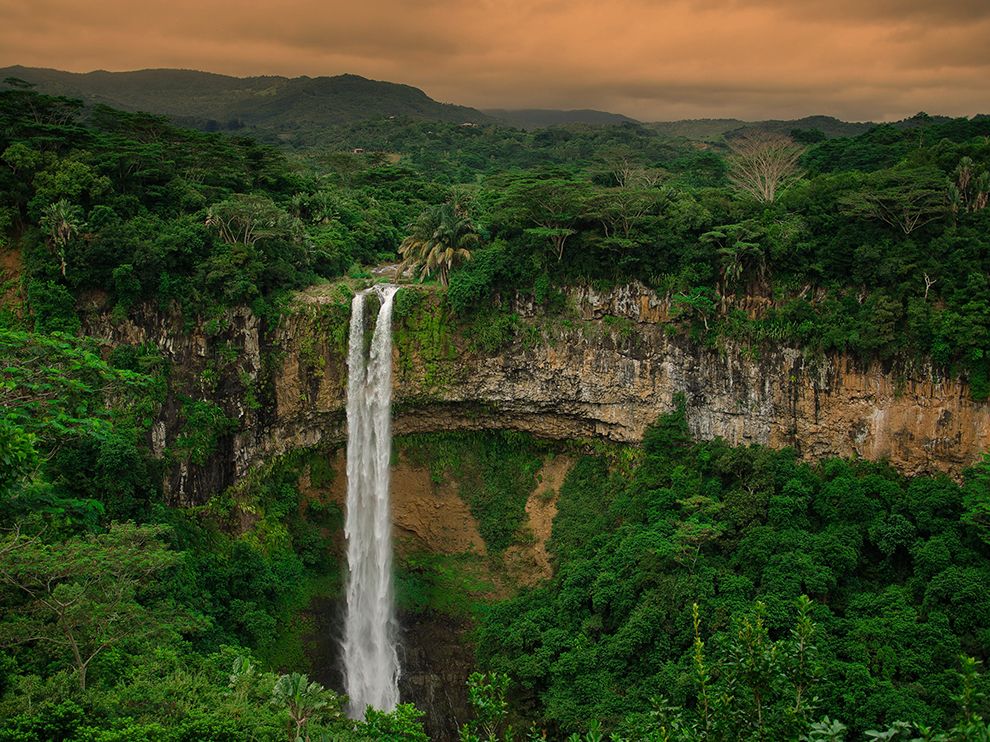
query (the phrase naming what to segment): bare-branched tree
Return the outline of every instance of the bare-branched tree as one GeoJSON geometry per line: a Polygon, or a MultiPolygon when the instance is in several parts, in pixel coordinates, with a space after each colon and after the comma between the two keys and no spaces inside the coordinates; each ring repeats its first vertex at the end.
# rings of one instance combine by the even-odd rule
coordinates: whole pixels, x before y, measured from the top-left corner
{"type": "Polygon", "coordinates": [[[728,159],[729,169],[728,176],[733,185],[762,203],[771,204],[783,189],[800,175],[798,160],[805,149],[790,138],[780,134],[762,131],[751,131],[732,139],[729,145],[731,152],[728,159]]]}

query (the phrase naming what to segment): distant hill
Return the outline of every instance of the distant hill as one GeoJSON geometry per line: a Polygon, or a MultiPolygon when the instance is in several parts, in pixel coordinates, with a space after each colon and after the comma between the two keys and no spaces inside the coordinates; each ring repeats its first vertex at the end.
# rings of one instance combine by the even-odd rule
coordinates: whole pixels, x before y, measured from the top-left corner
{"type": "Polygon", "coordinates": [[[770,120],[754,122],[732,119],[701,119],[651,123],[646,125],[664,135],[704,141],[717,140],[739,134],[752,129],[775,131],[788,134],[793,130],[817,130],[823,132],[828,138],[856,136],[870,129],[874,124],[870,122],[845,122],[830,116],[818,115],[792,120],[770,120]]]}
{"type": "Polygon", "coordinates": [[[650,122],[646,126],[666,136],[674,138],[681,137],[693,140],[707,141],[721,138],[726,133],[747,126],[748,122],[736,119],[689,119],[685,120],[650,122]]]}
{"type": "MultiPolygon", "coordinates": [[[[435,121],[459,124],[500,124],[529,130],[552,126],[585,125],[633,125],[646,127],[666,137],[718,143],[754,128],[790,134],[793,130],[820,131],[828,138],[857,136],[876,125],[870,122],[845,122],[830,116],[810,116],[794,120],[745,121],[731,118],[642,123],[628,116],[591,109],[566,110],[546,109],[499,109],[486,111],[435,101],[419,88],[347,74],[330,77],[300,77],[262,76],[241,78],[192,70],[154,69],[126,72],[73,73],[49,69],[16,66],[0,68],[0,80],[11,76],[33,83],[40,92],[81,98],[90,103],[102,103],[120,109],[166,115],[179,124],[207,130],[232,131],[244,130],[261,139],[298,147],[323,144],[343,127],[377,121],[389,141],[392,118],[397,128],[409,121],[435,121]]],[[[901,129],[949,119],[921,114],[892,124],[901,129]]]]}
{"type": "Polygon", "coordinates": [[[637,120],[623,115],[590,109],[567,110],[545,109],[488,109],[483,112],[498,122],[511,126],[524,129],[536,129],[550,126],[574,124],[601,125],[611,125],[627,123],[639,124],[637,120]]]}
{"type": "Polygon", "coordinates": [[[872,122],[846,122],[830,116],[816,115],[793,120],[770,120],[750,123],[743,126],[743,130],[753,128],[774,131],[787,134],[794,130],[815,130],[823,132],[827,138],[848,137],[854,137],[867,131],[876,125],[872,122]]]}
{"type": "Polygon", "coordinates": [[[137,110],[166,115],[181,123],[202,128],[225,130],[247,128],[269,133],[282,140],[308,139],[313,132],[328,127],[370,119],[390,117],[463,123],[492,123],[491,119],[476,109],[437,102],[418,89],[407,85],[370,80],[356,75],[292,78],[269,76],[240,78],[191,70],[153,69],[128,72],[108,72],[72,73],[55,70],[14,66],[0,69],[0,78],[15,77],[35,84],[40,92],[77,97],[92,103],[101,103],[126,110],[137,110]]]}

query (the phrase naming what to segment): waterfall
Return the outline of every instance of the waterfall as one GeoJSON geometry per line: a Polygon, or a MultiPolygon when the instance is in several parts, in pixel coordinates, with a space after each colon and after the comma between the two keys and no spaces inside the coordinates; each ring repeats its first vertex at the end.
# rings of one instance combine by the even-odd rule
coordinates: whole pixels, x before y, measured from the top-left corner
{"type": "Polygon", "coordinates": [[[381,304],[369,351],[366,358],[364,336],[365,292],[358,293],[353,299],[349,338],[347,415],[348,429],[347,452],[347,500],[345,530],[348,562],[347,600],[343,647],[346,692],[350,700],[349,714],[353,718],[363,718],[367,706],[386,711],[393,710],[399,701],[398,682],[397,626],[393,596],[391,520],[389,496],[389,468],[391,448],[391,376],[392,356],[391,319],[393,298],[398,288],[393,286],[377,286],[381,304]]]}

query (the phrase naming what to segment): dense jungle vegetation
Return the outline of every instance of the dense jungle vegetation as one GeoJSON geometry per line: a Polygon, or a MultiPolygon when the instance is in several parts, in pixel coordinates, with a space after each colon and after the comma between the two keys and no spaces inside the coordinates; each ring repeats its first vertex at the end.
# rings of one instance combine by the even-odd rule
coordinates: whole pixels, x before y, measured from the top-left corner
{"type": "Polygon", "coordinates": [[[979,504],[986,501],[987,465],[974,469],[962,487],[946,479],[904,478],[882,465],[833,460],[810,466],[797,462],[792,451],[730,447],[719,441],[692,445],[682,411],[663,418],[636,450],[581,458],[565,479],[548,548],[556,568],[552,581],[493,607],[482,622],[478,640],[482,665],[512,678],[517,708],[559,732],[581,731],[595,718],[629,738],[663,739],[661,727],[675,739],[798,739],[823,715],[844,722],[853,738],[901,719],[940,729],[951,725],[959,710],[961,656],[985,657],[990,606],[985,594],[990,540],[979,504]]]}
{"type": "MultiPolygon", "coordinates": [[[[409,706],[353,724],[342,717],[340,697],[303,676],[302,648],[287,628],[311,595],[333,593],[339,574],[332,545],[342,519],[337,507],[305,500],[296,487],[301,470],[325,477],[324,451],[291,453],[197,508],[165,504],[161,475],[178,461],[204,461],[239,423],[210,400],[176,387],[166,348],[101,345],[83,333],[86,311],[107,309],[121,322],[150,304],[192,326],[246,304],[271,327],[295,290],[344,275],[362,279],[374,264],[423,257],[451,315],[467,330],[483,328],[487,351],[513,343],[516,326],[506,299],[516,291],[534,297],[552,319],[569,284],[643,282],[671,301],[673,328],[704,344],[733,339],[755,349],[778,344],[966,377],[974,400],[990,393],[990,118],[931,120],[923,115],[845,139],[797,129],[786,142],[743,131],[725,141],[692,143],[636,124],[521,130],[387,119],[340,127],[326,146],[289,154],[245,138],[180,129],[163,119],[42,95],[12,80],[0,93],[0,253],[12,275],[0,295],[0,740],[424,739],[416,710],[409,706]],[[159,457],[150,448],[152,424],[166,398],[179,398],[186,433],[159,457]],[[746,146],[771,146],[791,162],[774,184],[745,174],[746,146]]],[[[905,479],[883,465],[841,461],[800,464],[792,452],[689,442],[682,413],[659,420],[641,447],[585,450],[564,485],[549,547],[556,571],[550,582],[477,610],[480,675],[471,686],[478,717],[464,733],[467,740],[505,733],[505,723],[553,736],[614,734],[623,739],[851,739],[877,729],[878,738],[987,739],[985,681],[968,657],[985,662],[990,644],[990,469],[976,465],[961,484],[942,478],[905,479]]],[[[454,468],[472,448],[477,482],[467,499],[493,549],[510,543],[533,462],[550,444],[496,436],[451,446],[422,442],[424,460],[450,449],[454,468]]]]}

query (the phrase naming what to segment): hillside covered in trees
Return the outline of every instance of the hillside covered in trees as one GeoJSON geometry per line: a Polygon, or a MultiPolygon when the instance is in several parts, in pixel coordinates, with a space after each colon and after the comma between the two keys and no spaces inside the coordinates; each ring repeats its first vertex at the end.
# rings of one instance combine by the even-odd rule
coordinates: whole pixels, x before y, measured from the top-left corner
{"type": "MultiPolygon", "coordinates": [[[[530,298],[550,322],[567,322],[563,287],[641,282],[673,307],[668,332],[694,344],[741,343],[751,354],[786,345],[809,357],[837,354],[890,369],[964,378],[974,401],[990,397],[990,119],[916,118],[841,138],[813,128],[743,130],[704,144],[632,122],[522,130],[456,121],[355,119],[308,148],[284,150],[242,136],[180,128],[162,118],[43,94],[12,80],[0,93],[0,249],[6,274],[0,293],[0,740],[150,740],[423,739],[418,712],[410,706],[350,723],[336,694],[312,682],[293,622],[310,597],[338,592],[339,507],[306,499],[299,476],[326,477],[326,450],[292,451],[196,508],[165,501],[161,477],[168,464],[206,459],[239,421],[179,384],[166,347],[102,345],[82,332],[89,314],[100,311],[125,324],[143,308],[221,332],[233,309],[248,307],[271,333],[300,289],[343,279],[364,286],[375,266],[403,261],[437,294],[445,315],[486,352],[509,352],[529,341],[508,298],[530,298]],[[180,393],[185,435],[164,453],[153,450],[155,421],[165,397],[180,393]]],[[[423,438],[415,444],[437,478],[473,475],[471,508],[490,552],[500,553],[519,536],[520,505],[540,456],[565,453],[578,459],[563,485],[548,547],[553,577],[507,595],[463,588],[444,561],[426,561],[402,574],[410,610],[449,611],[451,592],[468,593],[480,671],[471,688],[477,714],[464,739],[511,725],[553,738],[614,732],[616,739],[843,739],[878,730],[930,739],[987,739],[986,680],[968,658],[986,662],[990,640],[990,474],[980,462],[959,479],[902,476],[881,463],[834,460],[802,464],[792,452],[691,441],[678,410],[658,421],[640,445],[535,440],[515,433],[423,438]]],[[[210,362],[216,375],[237,351],[220,348],[210,362]]],[[[244,405],[262,405],[254,387],[244,383],[244,405]]]]}
{"type": "Polygon", "coordinates": [[[11,77],[33,83],[44,93],[81,98],[92,104],[102,104],[129,111],[141,111],[164,115],[183,125],[207,131],[249,132],[254,136],[298,146],[318,142],[327,129],[373,118],[436,121],[452,123],[491,123],[490,117],[472,108],[434,101],[421,90],[410,86],[369,79],[356,75],[341,75],[330,77],[296,77],[266,76],[239,78],[190,70],[155,69],[121,73],[100,71],[82,74],[46,69],[10,67],[0,69],[0,79],[11,77]]]}

